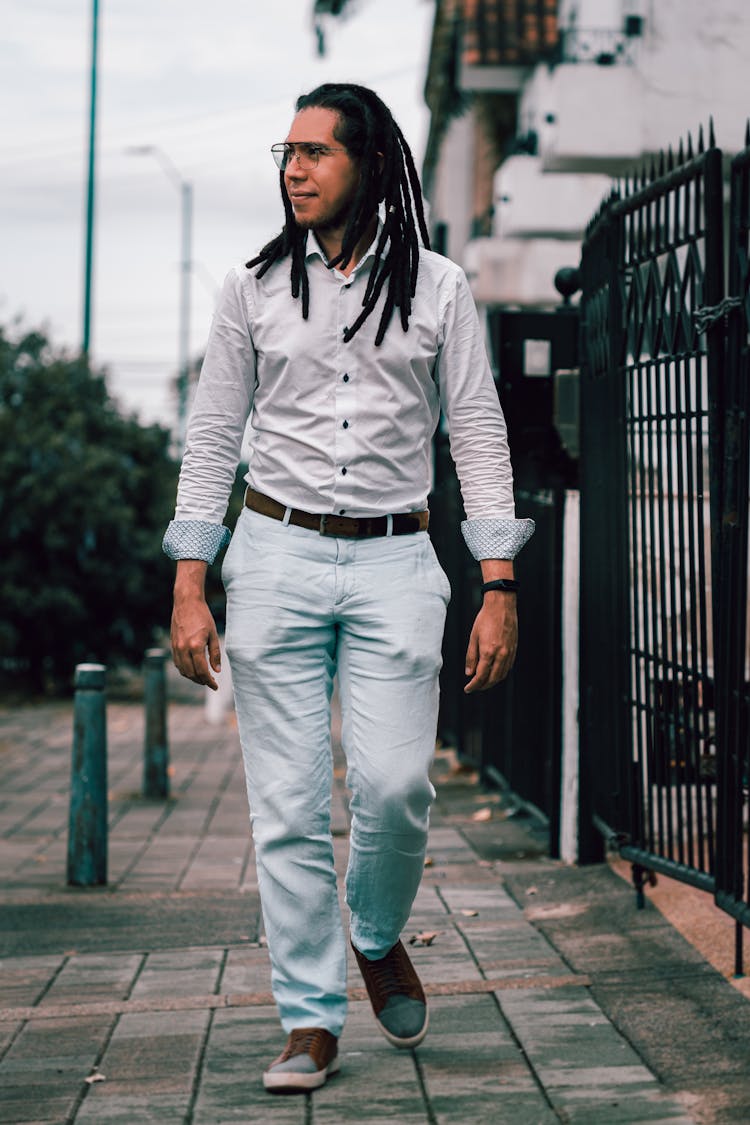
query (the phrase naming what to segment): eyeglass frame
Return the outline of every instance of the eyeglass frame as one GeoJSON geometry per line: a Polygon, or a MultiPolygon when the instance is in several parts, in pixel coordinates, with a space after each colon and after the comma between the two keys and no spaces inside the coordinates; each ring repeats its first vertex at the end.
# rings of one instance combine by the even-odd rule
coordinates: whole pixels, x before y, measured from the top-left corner
{"type": "Polygon", "coordinates": [[[321,155],[327,155],[334,152],[347,152],[345,147],[333,147],[315,142],[280,142],[272,146],[270,150],[276,164],[280,171],[285,171],[290,161],[296,159],[299,169],[307,170],[318,166],[321,155]],[[308,151],[307,156],[303,156],[297,149],[300,145],[318,150],[314,154],[308,151]],[[305,160],[306,164],[300,163],[301,159],[305,160]],[[290,149],[294,150],[289,154],[290,149]]]}

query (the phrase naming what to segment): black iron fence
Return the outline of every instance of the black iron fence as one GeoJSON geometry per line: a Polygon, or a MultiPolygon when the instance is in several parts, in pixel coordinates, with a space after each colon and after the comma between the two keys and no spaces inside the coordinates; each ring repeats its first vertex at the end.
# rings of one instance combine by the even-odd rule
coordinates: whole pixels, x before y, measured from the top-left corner
{"type": "Polygon", "coordinates": [[[729,164],[712,141],[669,156],[615,190],[588,227],[581,258],[580,380],[559,370],[579,364],[566,338],[577,321],[568,305],[565,316],[495,310],[490,317],[490,337],[500,375],[498,389],[508,422],[520,512],[536,517],[538,532],[518,559],[522,645],[509,681],[485,698],[463,696],[463,649],[479,602],[478,573],[456,533],[462,510],[444,434],[437,440],[433,532],[454,591],[446,635],[440,729],[489,781],[505,785],[549,822],[552,855],[572,818],[560,826],[570,706],[561,676],[572,650],[579,656],[578,690],[577,859],[600,861],[607,843],[632,862],[639,903],[649,872],[659,871],[707,890],[737,922],[737,969],[741,971],[742,925],[750,925],[750,650],[748,513],[750,461],[750,130],[743,151],[729,164]],[[580,486],[579,637],[562,628],[571,571],[563,566],[567,498],[580,486]],[[552,418],[560,387],[580,389],[580,431],[574,452],[561,448],[571,419],[552,418]]]}
{"type": "Polygon", "coordinates": [[[728,285],[724,268],[724,171],[721,151],[700,141],[697,154],[680,152],[626,184],[606,202],[588,230],[582,253],[581,465],[581,759],[588,790],[582,811],[581,857],[596,858],[595,827],[630,859],[640,894],[646,871],[659,870],[712,892],[740,923],[750,924],[747,847],[742,834],[748,811],[749,758],[747,621],[748,425],[748,148],[732,164],[728,285]]]}

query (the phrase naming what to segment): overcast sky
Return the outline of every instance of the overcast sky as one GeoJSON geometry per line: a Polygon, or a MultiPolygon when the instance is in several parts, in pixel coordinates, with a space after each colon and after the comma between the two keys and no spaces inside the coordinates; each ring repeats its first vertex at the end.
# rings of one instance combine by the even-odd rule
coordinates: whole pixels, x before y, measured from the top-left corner
{"type": "MultiPolygon", "coordinates": [[[[152,156],[126,155],[127,145],[159,145],[195,188],[191,350],[200,353],[210,324],[214,288],[229,270],[280,229],[283,215],[269,146],[287,133],[296,96],[323,81],[355,81],[374,87],[392,109],[421,165],[428,120],[422,94],[434,4],[429,0],[361,0],[349,18],[330,23],[326,58],[316,57],[310,0],[115,0],[100,0],[97,203],[92,344],[93,361],[110,371],[110,386],[127,409],[138,410],[144,420],[171,420],[172,402],[167,385],[177,366],[180,233],[178,192],[152,156]]],[[[6,325],[19,315],[27,327],[45,326],[55,343],[77,350],[81,340],[91,0],[5,0],[0,48],[2,144],[0,154],[0,322],[6,325]]]]}

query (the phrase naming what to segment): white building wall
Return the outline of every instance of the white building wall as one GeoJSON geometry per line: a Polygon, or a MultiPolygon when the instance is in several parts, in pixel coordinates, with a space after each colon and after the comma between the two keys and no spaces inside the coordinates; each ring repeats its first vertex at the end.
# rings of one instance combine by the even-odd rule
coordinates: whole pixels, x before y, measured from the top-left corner
{"type": "Polygon", "coordinates": [[[430,211],[430,221],[432,225],[439,222],[446,223],[448,232],[447,256],[457,262],[461,261],[464,249],[470,237],[473,207],[474,127],[473,115],[469,112],[449,123],[442,144],[435,179],[430,211]]]}
{"type": "Polygon", "coordinates": [[[747,75],[750,52],[750,3],[746,0],[602,0],[560,0],[560,25],[569,51],[581,60],[595,57],[585,49],[597,43],[597,33],[609,37],[615,60],[610,66],[591,61],[566,62],[551,69],[544,65],[536,68],[522,94],[520,113],[524,130],[537,132],[544,171],[601,171],[617,175],[644,158],[673,145],[713,117],[718,143],[729,154],[744,146],[744,124],[748,112],[747,75]],[[643,35],[629,38],[621,33],[627,16],[638,15],[643,19],[643,35]]]}

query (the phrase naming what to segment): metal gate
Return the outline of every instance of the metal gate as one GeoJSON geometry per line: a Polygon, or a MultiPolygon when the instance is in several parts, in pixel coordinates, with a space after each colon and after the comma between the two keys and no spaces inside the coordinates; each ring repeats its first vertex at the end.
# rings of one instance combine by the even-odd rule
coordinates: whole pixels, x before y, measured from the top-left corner
{"type": "Polygon", "coordinates": [[[598,858],[600,846],[591,830],[595,827],[632,861],[639,895],[647,871],[659,870],[713,892],[722,906],[749,925],[747,853],[743,843],[748,781],[747,626],[747,502],[748,150],[733,162],[730,237],[730,289],[724,285],[724,219],[722,154],[711,141],[706,151],[700,140],[697,153],[671,154],[610,198],[589,227],[582,254],[581,489],[581,754],[588,785],[582,816],[581,858],[598,858]]]}

